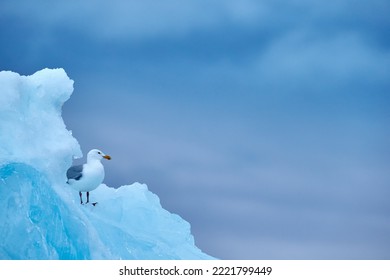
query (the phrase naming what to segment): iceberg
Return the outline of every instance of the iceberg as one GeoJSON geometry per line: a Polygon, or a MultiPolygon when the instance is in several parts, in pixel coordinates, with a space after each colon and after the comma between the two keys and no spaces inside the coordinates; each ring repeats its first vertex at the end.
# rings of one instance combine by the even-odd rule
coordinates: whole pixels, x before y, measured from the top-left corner
{"type": "Polygon", "coordinates": [[[137,259],[141,260],[154,259],[214,259],[196,247],[189,223],[177,215],[173,214],[162,208],[158,196],[149,191],[146,184],[136,183],[115,188],[102,184],[92,192],[93,198],[99,202],[96,206],[90,204],[80,205],[78,193],[66,184],[66,171],[71,165],[74,159],[82,156],[79,144],[66,127],[61,115],[62,106],[70,97],[73,91],[73,82],[63,69],[44,69],[26,77],[10,71],[0,71],[0,255],[0,259],[44,259],[74,260],[91,259],[137,259]]]}

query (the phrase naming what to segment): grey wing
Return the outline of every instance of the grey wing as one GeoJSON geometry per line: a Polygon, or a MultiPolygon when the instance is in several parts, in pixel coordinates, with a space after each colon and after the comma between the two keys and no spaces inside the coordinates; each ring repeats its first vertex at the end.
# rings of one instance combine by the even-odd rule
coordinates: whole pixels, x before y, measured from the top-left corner
{"type": "Polygon", "coordinates": [[[83,165],[76,165],[78,166],[73,166],[68,169],[66,174],[68,179],[80,180],[81,176],[82,178],[83,165]]]}

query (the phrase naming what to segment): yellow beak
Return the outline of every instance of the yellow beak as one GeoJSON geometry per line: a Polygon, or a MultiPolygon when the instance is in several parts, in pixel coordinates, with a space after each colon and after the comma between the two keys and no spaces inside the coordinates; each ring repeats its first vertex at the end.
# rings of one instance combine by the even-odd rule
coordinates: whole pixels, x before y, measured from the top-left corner
{"type": "Polygon", "coordinates": [[[111,160],[111,157],[108,155],[105,155],[102,157],[108,160],[111,160]]]}

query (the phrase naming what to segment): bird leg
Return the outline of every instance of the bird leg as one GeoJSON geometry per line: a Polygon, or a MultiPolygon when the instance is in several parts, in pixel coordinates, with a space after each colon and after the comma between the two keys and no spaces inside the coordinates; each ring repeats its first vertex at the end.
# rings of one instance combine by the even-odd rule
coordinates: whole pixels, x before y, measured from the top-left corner
{"type": "Polygon", "coordinates": [[[80,203],[83,204],[82,195],[82,194],[83,193],[79,192],[80,199],[80,203]]]}
{"type": "Polygon", "coordinates": [[[85,203],[89,203],[89,192],[87,192],[87,202],[85,203]]]}

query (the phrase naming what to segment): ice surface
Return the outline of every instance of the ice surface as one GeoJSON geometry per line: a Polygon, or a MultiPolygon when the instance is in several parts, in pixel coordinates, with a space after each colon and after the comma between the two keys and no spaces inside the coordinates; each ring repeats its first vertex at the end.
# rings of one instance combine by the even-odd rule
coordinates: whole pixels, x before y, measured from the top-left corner
{"type": "Polygon", "coordinates": [[[63,69],[44,69],[30,76],[21,76],[16,73],[5,71],[0,72],[0,253],[0,259],[211,259],[194,245],[194,239],[190,231],[190,224],[178,216],[163,209],[157,196],[149,191],[146,185],[135,183],[115,189],[102,184],[93,193],[93,200],[100,202],[95,207],[91,205],[79,205],[78,193],[65,184],[66,178],[65,174],[73,159],[82,155],[78,142],[66,128],[61,116],[61,109],[64,102],[70,98],[73,90],[73,81],[69,79],[63,69]]]}

